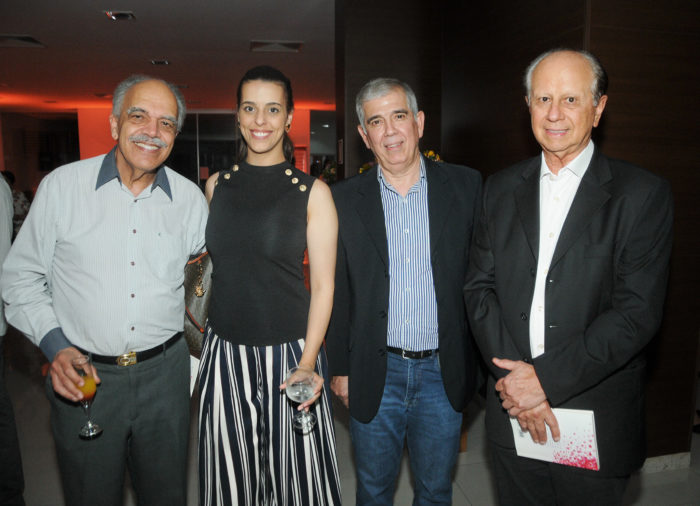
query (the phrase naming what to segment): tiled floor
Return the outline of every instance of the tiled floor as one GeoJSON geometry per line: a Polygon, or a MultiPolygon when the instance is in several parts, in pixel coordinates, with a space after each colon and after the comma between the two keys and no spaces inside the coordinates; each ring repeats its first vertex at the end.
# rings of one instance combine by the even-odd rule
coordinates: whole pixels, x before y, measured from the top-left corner
{"type": "MultiPolygon", "coordinates": [[[[6,384],[13,401],[20,440],[26,484],[25,499],[28,506],[63,506],[53,442],[49,426],[49,405],[44,393],[44,379],[41,374],[41,354],[28,341],[11,330],[5,338],[6,358],[5,366],[6,384]]],[[[466,506],[484,506],[495,505],[495,486],[489,466],[485,442],[484,413],[480,403],[474,402],[468,407],[468,451],[460,454],[453,481],[453,505],[466,506]]],[[[700,506],[700,435],[693,435],[690,467],[679,470],[635,475],[626,496],[625,505],[671,506],[678,505],[700,506]]],[[[336,404],[336,425],[339,468],[345,505],[354,506],[355,477],[348,431],[347,410],[336,404]]],[[[407,458],[404,459],[395,497],[395,505],[410,505],[412,500],[411,478],[407,458]]],[[[192,443],[190,452],[189,505],[197,505],[196,445],[192,443]]],[[[133,494],[127,491],[125,505],[135,505],[133,494]]],[[[192,442],[196,442],[196,430],[193,424],[191,434],[192,442]]]]}

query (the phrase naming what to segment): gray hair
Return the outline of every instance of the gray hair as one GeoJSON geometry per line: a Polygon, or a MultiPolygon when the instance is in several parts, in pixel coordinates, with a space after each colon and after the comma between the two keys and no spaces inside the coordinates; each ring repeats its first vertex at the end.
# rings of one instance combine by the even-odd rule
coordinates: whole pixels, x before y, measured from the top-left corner
{"type": "Polygon", "coordinates": [[[415,94],[409,85],[395,78],[376,78],[366,83],[360,90],[356,96],[355,105],[359,123],[365,133],[366,133],[364,108],[363,107],[365,102],[382,97],[397,89],[401,89],[404,93],[406,97],[408,106],[413,114],[414,118],[417,118],[418,112],[418,106],[415,94]]]}
{"type": "Polygon", "coordinates": [[[546,58],[556,53],[563,52],[573,52],[585,58],[589,64],[594,77],[591,86],[591,90],[594,106],[597,106],[601,97],[606,94],[608,86],[608,76],[599,59],[589,52],[584,50],[578,50],[563,48],[555,48],[547,51],[541,54],[530,63],[525,72],[524,79],[524,83],[526,94],[529,101],[532,91],[532,75],[536,67],[546,58]]]}
{"type": "Polygon", "coordinates": [[[175,85],[164,80],[144,75],[137,74],[129,77],[118,84],[113,94],[113,105],[112,114],[117,118],[121,115],[124,99],[127,92],[135,85],[147,81],[156,81],[165,85],[173,94],[176,100],[177,106],[177,132],[181,131],[186,115],[186,107],[184,98],[181,92],[175,85]]]}

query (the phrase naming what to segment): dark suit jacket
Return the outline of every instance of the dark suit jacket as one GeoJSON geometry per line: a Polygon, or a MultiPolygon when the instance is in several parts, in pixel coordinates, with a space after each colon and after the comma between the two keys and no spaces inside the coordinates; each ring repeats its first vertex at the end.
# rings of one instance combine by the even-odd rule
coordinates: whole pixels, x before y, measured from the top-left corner
{"type": "MultiPolygon", "coordinates": [[[[351,416],[365,423],[373,418],[379,407],[385,382],[389,292],[389,259],[384,217],[376,168],[331,186],[339,218],[339,237],[334,306],[327,338],[327,349],[331,375],[336,376],[349,376],[349,399],[351,416]]],[[[478,207],[481,185],[480,173],[466,167],[434,162],[426,159],[431,257],[438,312],[439,356],[446,393],[455,410],[461,411],[474,391],[477,378],[476,356],[468,329],[462,293],[474,220],[478,207]]]]}
{"type": "MultiPolygon", "coordinates": [[[[645,458],[643,397],[644,348],[657,331],[661,321],[671,246],[672,198],[668,184],[663,179],[630,164],[605,157],[596,149],[566,218],[547,276],[545,299],[545,353],[532,361],[539,379],[552,407],[594,410],[601,468],[598,475],[624,475],[639,467],[645,458]]],[[[465,293],[468,313],[476,341],[491,372],[487,389],[487,428],[490,438],[502,446],[514,447],[511,427],[494,388],[495,380],[508,373],[492,365],[491,357],[519,360],[531,358],[528,319],[533,295],[539,243],[539,156],[495,174],[485,184],[482,213],[475,231],[465,293]]]]}

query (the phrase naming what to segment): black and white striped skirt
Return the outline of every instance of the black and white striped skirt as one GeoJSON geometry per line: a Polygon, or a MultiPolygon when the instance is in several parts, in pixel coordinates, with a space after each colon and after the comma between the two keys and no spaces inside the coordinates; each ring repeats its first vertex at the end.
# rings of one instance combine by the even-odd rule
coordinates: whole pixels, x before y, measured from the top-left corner
{"type": "Polygon", "coordinates": [[[325,350],[321,348],[316,364],[316,372],[325,379],[322,394],[312,408],[318,422],[310,434],[304,435],[293,430],[292,422],[296,408],[279,389],[289,368],[298,365],[304,346],[304,339],[280,345],[258,347],[233,344],[219,337],[207,326],[199,373],[200,408],[199,413],[199,470],[201,506],[244,505],[252,506],[267,505],[289,506],[336,505],[341,504],[334,429],[330,401],[325,350]]]}

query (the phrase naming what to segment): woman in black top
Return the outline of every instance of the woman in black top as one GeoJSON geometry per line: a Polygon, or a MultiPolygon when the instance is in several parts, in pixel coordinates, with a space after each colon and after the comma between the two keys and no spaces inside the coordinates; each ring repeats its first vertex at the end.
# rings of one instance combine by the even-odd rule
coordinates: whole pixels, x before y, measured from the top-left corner
{"type": "Polygon", "coordinates": [[[271,504],[286,505],[341,504],[334,433],[329,394],[322,384],[328,375],[323,341],[332,307],[337,236],[337,216],[328,186],[292,166],[293,146],[287,134],[294,113],[290,81],[278,70],[265,66],[252,68],[244,76],[238,88],[238,119],[242,140],[237,163],[232,168],[212,175],[206,183],[206,195],[211,207],[206,238],[213,265],[212,290],[207,329],[200,368],[200,501],[201,505],[243,504],[271,504]],[[318,423],[308,435],[294,431],[291,420],[297,409],[283,393],[286,370],[296,365],[314,371],[315,396],[297,407],[315,412],[318,423]],[[308,250],[310,295],[304,284],[303,258],[308,250]]]}

